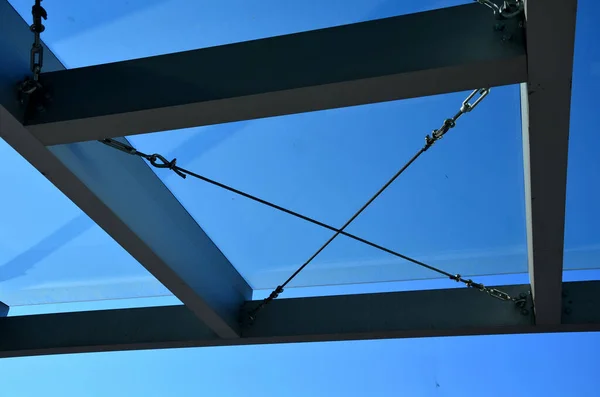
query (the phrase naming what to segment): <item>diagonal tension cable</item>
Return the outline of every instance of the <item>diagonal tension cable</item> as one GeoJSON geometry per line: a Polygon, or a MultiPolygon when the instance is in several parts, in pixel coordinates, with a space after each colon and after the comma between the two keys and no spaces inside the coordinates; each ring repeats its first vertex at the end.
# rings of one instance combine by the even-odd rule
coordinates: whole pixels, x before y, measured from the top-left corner
{"type": "MultiPolygon", "coordinates": [[[[283,292],[285,287],[303,270],[328,246],[341,234],[345,234],[344,230],[371,204],[418,158],[436,142],[440,139],[452,128],[456,127],[456,121],[464,114],[473,110],[490,92],[489,88],[475,89],[463,102],[458,112],[450,119],[446,119],[441,127],[425,137],[425,145],[403,166],[357,211],[348,220],[342,227],[338,230],[312,255],[282,284],[278,286],[272,293],[253,309],[249,313],[250,320],[253,321],[257,313],[266,305],[275,299],[283,292]],[[470,102],[476,95],[480,96],[471,104],[470,102]]],[[[446,276],[455,281],[465,283],[468,287],[472,287],[489,293],[490,295],[502,300],[511,300],[511,297],[505,293],[492,288],[488,288],[479,283],[464,279],[459,274],[453,275],[444,271],[414,260],[411,257],[410,261],[435,271],[446,276]]]]}
{"type": "Polygon", "coordinates": [[[98,141],[106,145],[123,152],[141,157],[150,162],[150,164],[158,168],[167,168],[171,169],[184,179],[188,175],[205,182],[236,194],[274,209],[321,227],[330,230],[377,249],[392,255],[429,269],[451,278],[454,279],[455,275],[449,273],[412,258],[350,233],[339,229],[310,217],[278,205],[255,196],[222,183],[180,167],[176,165],[176,159],[169,162],[162,156],[157,154],[149,155],[137,150],[129,145],[113,139],[108,138],[98,141]],[[162,161],[159,164],[157,160],[162,161]],[[174,165],[171,168],[170,164],[174,165]]]}
{"type": "Polygon", "coordinates": [[[169,161],[160,154],[147,154],[136,149],[130,145],[109,138],[98,141],[108,146],[128,154],[137,156],[147,160],[153,167],[169,169],[184,179],[188,175],[241,196],[334,232],[335,234],[290,277],[267,298],[251,312],[250,318],[253,319],[255,314],[266,304],[275,299],[282,292],[284,287],[296,277],[309,263],[340,234],[387,253],[441,274],[455,281],[464,283],[467,287],[471,287],[486,292],[492,296],[501,300],[513,300],[509,295],[503,292],[463,278],[460,274],[453,274],[387,248],[358,236],[349,233],[344,230],[357,217],[424,152],[429,148],[455,125],[456,120],[463,114],[471,111],[489,93],[489,89],[480,89],[472,92],[462,105],[458,113],[451,119],[445,120],[443,125],[440,129],[433,131],[432,136],[426,136],[426,143],[380,190],[340,229],[299,213],[270,202],[176,165],[176,159],[169,161]],[[472,105],[468,102],[478,94],[480,95],[472,105]]]}
{"type": "MultiPolygon", "coordinates": [[[[183,168],[176,165],[176,159],[169,161],[160,154],[147,154],[139,151],[130,145],[109,138],[98,141],[115,149],[129,154],[138,156],[148,161],[153,167],[169,169],[184,179],[188,175],[241,196],[327,229],[333,231],[334,235],[329,239],[299,268],[281,285],[277,288],[253,310],[249,314],[249,318],[253,321],[257,312],[283,292],[284,288],[333,241],[340,234],[448,277],[452,280],[464,283],[467,287],[471,287],[487,293],[491,296],[504,301],[512,301],[520,305],[524,304],[523,297],[511,297],[505,292],[476,283],[469,279],[465,279],[459,274],[452,274],[347,232],[344,230],[425,151],[446,134],[455,124],[458,118],[474,109],[489,93],[489,88],[481,88],[473,91],[462,103],[460,110],[453,118],[445,120],[441,128],[434,130],[431,136],[427,135],[425,139],[425,145],[339,229],[309,217],[285,208],[183,168]],[[469,103],[476,95],[480,95],[473,104],[469,103]]],[[[40,82],[40,75],[43,64],[43,47],[39,36],[45,29],[42,23],[42,19],[47,19],[47,12],[41,5],[41,0],[36,0],[32,8],[33,22],[29,29],[34,33],[34,42],[31,49],[30,68],[33,74],[32,78],[27,78],[19,84],[19,102],[26,108],[24,117],[26,120],[34,104],[37,110],[43,109],[48,94],[40,82]]],[[[523,0],[516,0],[512,2],[505,1],[503,6],[499,7],[489,0],[474,0],[491,8],[499,19],[508,19],[516,16],[523,11],[523,0]]]]}

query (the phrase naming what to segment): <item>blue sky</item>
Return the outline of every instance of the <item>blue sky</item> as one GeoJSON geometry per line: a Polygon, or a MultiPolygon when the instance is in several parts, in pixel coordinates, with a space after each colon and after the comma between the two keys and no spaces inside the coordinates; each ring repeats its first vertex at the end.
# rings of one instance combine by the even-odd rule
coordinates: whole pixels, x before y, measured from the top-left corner
{"type": "MultiPolygon", "coordinates": [[[[282,395],[387,395],[459,396],[475,390],[491,395],[593,396],[600,383],[594,375],[600,343],[599,334],[567,334],[375,341],[76,355],[0,360],[3,396],[198,395],[263,395],[281,390],[282,395]]],[[[423,137],[457,111],[465,92],[426,98],[131,137],[131,141],[142,150],[176,157],[181,165],[326,222],[339,226],[423,144],[423,137]]],[[[514,86],[493,89],[489,97],[405,174],[350,227],[348,231],[452,271],[467,274],[513,273],[526,271],[522,157],[518,89],[514,86]]],[[[110,6],[68,0],[44,3],[50,15],[43,38],[68,67],[79,67],[259,38],[460,4],[468,1],[426,1],[418,2],[350,0],[188,2],[183,0],[111,1],[110,6]]],[[[0,169],[0,176],[14,194],[2,197],[0,236],[0,299],[14,305],[161,296],[170,294],[118,245],[4,143],[0,141],[0,153],[16,167],[0,169]]],[[[265,289],[278,285],[328,237],[330,233],[192,180],[184,180],[160,170],[156,172],[254,288],[265,289]]],[[[595,132],[596,91],[600,88],[600,50],[592,38],[600,34],[593,17],[600,12],[600,6],[591,0],[580,0],[574,74],[564,266],[571,269],[598,268],[600,235],[600,187],[590,181],[600,169],[600,158],[594,154],[600,139],[595,132]]],[[[421,279],[436,276],[341,237],[296,279],[296,287],[421,279]]],[[[444,280],[398,284],[371,284],[367,287],[327,287],[291,290],[288,296],[362,291],[456,286],[444,280]]],[[[30,0],[12,0],[12,4],[29,20],[30,0]]],[[[16,312],[61,310],[57,305],[16,308],[16,312]]],[[[521,283],[523,274],[496,279],[500,283],[521,283]]],[[[577,278],[598,278],[599,272],[579,273],[577,278]]],[[[128,306],[130,301],[107,302],[97,305],[128,306]]]]}

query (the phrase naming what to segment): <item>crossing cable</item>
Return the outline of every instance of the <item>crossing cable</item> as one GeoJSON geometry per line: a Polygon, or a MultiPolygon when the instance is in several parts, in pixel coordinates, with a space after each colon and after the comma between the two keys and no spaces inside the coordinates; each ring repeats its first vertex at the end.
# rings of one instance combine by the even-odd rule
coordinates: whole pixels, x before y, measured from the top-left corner
{"type": "MultiPolygon", "coordinates": [[[[464,278],[459,274],[452,274],[354,235],[344,231],[348,226],[424,152],[445,135],[450,129],[455,127],[458,118],[474,109],[489,93],[489,88],[474,90],[463,102],[459,111],[453,118],[445,120],[441,128],[434,130],[431,136],[427,135],[425,145],[339,229],[309,217],[259,198],[176,165],[176,159],[169,161],[160,154],[149,155],[139,151],[129,145],[110,138],[99,140],[103,144],[129,154],[138,156],[146,160],[154,167],[170,169],[184,179],[188,175],[208,183],[288,214],[335,232],[333,236],[314,253],[306,262],[254,309],[249,314],[249,319],[254,320],[256,313],[266,305],[279,296],[290,282],[340,234],[390,254],[446,276],[455,281],[464,283],[467,287],[474,288],[487,293],[491,296],[504,301],[512,301],[522,308],[523,314],[526,297],[522,294],[518,297],[512,297],[504,292],[464,278]],[[468,103],[476,94],[480,94],[473,104],[468,103]]],[[[29,29],[34,33],[34,40],[30,55],[30,68],[33,75],[32,78],[26,78],[18,85],[19,99],[25,110],[24,121],[32,112],[31,107],[35,104],[35,110],[43,110],[45,103],[49,98],[49,94],[39,81],[43,65],[43,47],[40,36],[45,29],[41,19],[47,20],[47,12],[41,5],[41,0],[35,0],[32,10],[33,22],[29,29]]],[[[512,2],[505,1],[503,6],[498,6],[490,0],[474,0],[492,9],[497,18],[502,19],[512,18],[523,11],[523,0],[516,0],[512,2]]]]}
{"type": "Polygon", "coordinates": [[[170,161],[160,154],[147,154],[136,149],[130,145],[110,138],[99,140],[103,144],[125,153],[143,158],[156,168],[170,169],[183,179],[189,175],[200,180],[290,215],[334,232],[333,236],[295,272],[281,285],[276,288],[268,297],[249,313],[250,320],[254,320],[256,313],[282,293],[284,288],[324,249],[339,235],[343,235],[357,241],[445,276],[452,280],[463,283],[468,287],[487,293],[491,296],[504,301],[514,301],[518,299],[510,297],[507,293],[464,278],[459,274],[453,274],[430,265],[345,231],[344,229],[359,215],[424,152],[445,135],[449,130],[455,126],[458,118],[474,109],[489,93],[489,89],[479,89],[473,91],[463,102],[460,109],[453,118],[445,120],[442,126],[431,134],[426,136],[424,145],[372,198],[339,229],[310,217],[270,202],[179,166],[176,163],[176,158],[170,161]],[[473,104],[469,103],[476,95],[480,95],[473,104]]]}
{"type": "MultiPolygon", "coordinates": [[[[342,227],[338,230],[312,255],[283,283],[275,288],[269,296],[248,313],[249,319],[254,322],[256,314],[268,304],[277,298],[283,292],[285,287],[303,270],[330,244],[340,235],[346,235],[344,231],[356,218],[390,186],[411,164],[439,140],[451,129],[456,126],[456,122],[462,115],[471,111],[489,94],[490,88],[483,88],[472,91],[469,95],[463,102],[458,112],[451,118],[444,121],[441,127],[425,137],[425,145],[386,182],[364,205],[350,217],[342,227]],[[477,95],[479,95],[471,105],[470,101],[477,95]]],[[[465,279],[459,274],[452,274],[415,260],[409,258],[411,262],[415,263],[444,275],[455,281],[464,283],[467,287],[471,287],[487,293],[491,296],[501,300],[508,301],[515,300],[506,293],[493,288],[489,288],[480,283],[476,283],[469,279],[465,279]]],[[[385,252],[390,252],[386,248],[385,252]]]]}
{"type": "Polygon", "coordinates": [[[212,179],[183,168],[176,165],[176,158],[170,161],[158,154],[149,155],[138,150],[129,145],[113,139],[109,138],[98,141],[108,146],[128,154],[137,156],[146,160],[153,166],[157,168],[167,168],[172,170],[185,179],[188,175],[200,180],[274,209],[321,227],[340,234],[362,243],[397,257],[408,261],[446,276],[454,280],[461,281],[469,286],[470,280],[457,279],[459,276],[446,272],[435,267],[372,242],[363,238],[339,229],[310,217],[265,200],[212,179]]]}

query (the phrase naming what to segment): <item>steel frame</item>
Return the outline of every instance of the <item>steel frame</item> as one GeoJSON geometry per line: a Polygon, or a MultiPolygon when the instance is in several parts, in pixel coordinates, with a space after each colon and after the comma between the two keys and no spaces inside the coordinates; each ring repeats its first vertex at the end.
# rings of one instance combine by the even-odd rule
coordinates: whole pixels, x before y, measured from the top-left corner
{"type": "MultiPolygon", "coordinates": [[[[597,292],[600,282],[565,283],[564,290],[568,299],[562,308],[562,323],[554,325],[536,324],[531,312],[525,316],[518,308],[495,299],[477,299],[480,292],[470,289],[419,291],[277,300],[252,326],[246,326],[240,338],[220,338],[183,305],[127,309],[66,313],[0,318],[0,358],[52,354],[169,348],[333,341],[398,338],[507,334],[600,331],[600,296],[597,292]]],[[[500,286],[511,294],[529,291],[529,285],[500,286]]],[[[247,312],[259,302],[254,301],[244,304],[243,311],[247,312]]]]}
{"type": "Polygon", "coordinates": [[[570,119],[571,92],[577,0],[528,0],[526,4],[528,63],[528,82],[521,85],[521,97],[523,144],[525,180],[529,276],[536,302],[536,319],[539,324],[559,324],[561,320],[561,285],[562,281],[568,144],[570,119]]]}
{"type": "Polygon", "coordinates": [[[600,331],[597,294],[600,282],[562,283],[566,177],[576,0],[527,0],[524,24],[505,20],[506,29],[500,32],[490,11],[478,3],[326,29],[68,71],[46,47],[43,81],[53,88],[52,106],[23,125],[13,86],[28,73],[30,30],[6,0],[0,0],[0,136],[104,229],[186,305],[0,318],[0,357],[63,353],[179,347],[484,334],[586,331],[600,331]],[[252,325],[237,320],[259,303],[250,300],[251,288],[141,158],[118,155],[94,140],[104,138],[355,105],[522,82],[522,113],[530,285],[501,287],[513,294],[533,292],[525,315],[514,305],[492,299],[471,299],[480,292],[469,289],[440,290],[276,300],[252,325]],[[74,99],[82,89],[89,93],[84,104],[74,99]],[[568,307],[563,305],[563,294],[569,294],[568,307]],[[245,64],[243,70],[223,66],[245,64]]]}

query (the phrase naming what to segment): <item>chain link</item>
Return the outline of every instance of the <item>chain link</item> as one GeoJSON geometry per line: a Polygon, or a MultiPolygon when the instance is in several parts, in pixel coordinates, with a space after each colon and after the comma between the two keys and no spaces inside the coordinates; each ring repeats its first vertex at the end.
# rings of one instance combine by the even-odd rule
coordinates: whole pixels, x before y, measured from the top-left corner
{"type": "Polygon", "coordinates": [[[42,23],[42,19],[47,20],[47,12],[41,5],[41,0],[37,0],[32,8],[33,22],[29,29],[34,33],[34,42],[32,46],[30,60],[30,68],[33,74],[33,80],[37,83],[39,80],[39,76],[43,66],[43,47],[40,36],[45,29],[45,27],[42,23]]]}
{"type": "MultiPolygon", "coordinates": [[[[478,106],[481,102],[490,92],[490,88],[483,88],[472,91],[462,103],[458,112],[450,119],[446,119],[441,127],[425,138],[426,142],[424,146],[390,179],[330,238],[306,261],[282,284],[278,286],[270,295],[248,313],[248,317],[251,322],[255,320],[257,313],[274,300],[283,292],[285,287],[340,234],[344,234],[344,230],[388,187],[423,153],[429,149],[432,145],[440,139],[452,128],[456,127],[456,122],[462,115],[470,112],[478,106]],[[475,98],[473,103],[470,102],[475,98]]],[[[482,284],[476,283],[471,280],[464,279],[459,275],[454,275],[436,268],[434,270],[449,277],[451,279],[463,283],[468,287],[476,288],[489,294],[489,295],[502,300],[511,300],[512,298],[507,294],[496,289],[486,287],[482,284]]],[[[428,269],[434,267],[424,264],[428,269]]]]}
{"type": "MultiPolygon", "coordinates": [[[[490,88],[482,88],[473,91],[463,102],[459,110],[452,118],[444,120],[443,126],[432,132],[431,136],[427,134],[425,146],[339,230],[252,196],[208,179],[176,165],[176,159],[169,161],[160,154],[149,155],[139,151],[128,145],[112,139],[99,140],[101,143],[126,153],[144,158],[154,167],[169,169],[181,177],[186,179],[186,174],[191,175],[272,207],[302,218],[336,231],[335,235],[331,238],[302,266],[284,283],[280,285],[250,313],[249,318],[253,321],[257,312],[265,305],[276,298],[284,291],[284,287],[330,243],[340,234],[346,235],[399,256],[445,275],[451,279],[463,283],[469,288],[474,288],[502,301],[512,301],[521,309],[523,314],[529,313],[525,307],[527,299],[526,295],[522,294],[518,297],[512,297],[508,294],[495,288],[486,287],[482,284],[474,282],[470,279],[465,279],[459,274],[453,275],[374,244],[344,232],[345,228],[369,205],[421,154],[427,150],[450,130],[456,126],[456,121],[464,114],[472,111],[490,92],[490,88]],[[469,102],[478,95],[474,103],[469,102]]],[[[39,79],[43,66],[43,46],[41,40],[41,34],[46,29],[41,20],[47,20],[47,12],[41,5],[41,0],[36,0],[32,7],[33,23],[29,28],[34,34],[34,40],[30,53],[30,69],[33,75],[32,79],[27,78],[20,84],[20,92],[28,98],[37,90],[41,90],[42,86],[39,79]]],[[[477,2],[491,8],[496,16],[504,19],[513,18],[522,12],[524,7],[522,0],[517,0],[513,2],[504,1],[503,5],[499,6],[491,0],[474,0],[477,2]]],[[[21,103],[25,101],[21,96],[21,103]]]]}
{"type": "Polygon", "coordinates": [[[505,0],[501,6],[497,4],[491,0],[473,0],[478,3],[484,5],[493,10],[494,15],[499,19],[510,19],[515,17],[519,15],[524,9],[524,4],[523,0],[506,1],[505,0]]]}
{"type": "MultiPolygon", "coordinates": [[[[492,297],[504,301],[511,301],[517,303],[522,311],[526,311],[524,298],[515,298],[500,290],[487,287],[470,279],[466,279],[458,274],[454,275],[438,268],[396,252],[344,231],[345,226],[339,229],[300,214],[210,179],[176,165],[176,158],[170,161],[160,154],[147,154],[136,149],[128,144],[109,138],[98,141],[105,145],[125,153],[143,158],[156,168],[170,169],[183,178],[188,175],[247,198],[330,230],[336,233],[329,241],[284,283],[278,286],[269,296],[247,314],[246,318],[253,322],[257,314],[265,305],[279,297],[288,283],[330,242],[339,234],[343,235],[423,267],[439,273],[455,281],[463,283],[467,288],[473,288],[486,293],[492,297]]],[[[459,110],[453,118],[445,121],[443,126],[439,130],[434,130],[433,137],[428,137],[426,145],[370,200],[366,204],[363,209],[367,207],[375,198],[421,154],[429,148],[434,142],[438,140],[453,127],[460,116],[473,110],[489,93],[489,88],[475,90],[463,101],[459,110]],[[475,97],[475,101],[470,103],[475,97]]],[[[359,215],[355,214],[351,220],[359,215]]]]}
{"type": "Polygon", "coordinates": [[[41,0],[36,0],[32,8],[33,22],[30,26],[30,30],[34,35],[34,40],[30,52],[30,69],[32,73],[32,77],[27,77],[18,85],[19,96],[19,100],[25,109],[24,122],[32,115],[33,109],[40,110],[44,109],[45,102],[48,98],[48,93],[44,90],[40,81],[40,76],[43,66],[44,54],[44,50],[40,35],[46,29],[41,20],[47,20],[47,12],[41,5],[41,0]]]}
{"type": "Polygon", "coordinates": [[[473,282],[471,279],[465,279],[461,277],[462,276],[458,274],[454,276],[451,276],[450,279],[460,282],[465,283],[467,287],[476,289],[487,294],[492,297],[502,301],[514,303],[516,308],[519,309],[522,315],[528,315],[531,313],[527,307],[528,298],[531,293],[521,293],[517,296],[512,296],[507,293],[496,288],[487,287],[482,284],[473,282]]]}
{"type": "Polygon", "coordinates": [[[424,149],[425,150],[429,149],[433,144],[444,136],[448,131],[456,126],[456,122],[462,115],[470,112],[489,94],[490,90],[488,87],[475,90],[463,101],[459,110],[452,118],[444,120],[443,126],[432,132],[431,136],[427,135],[425,139],[426,143],[424,149]],[[479,95],[473,104],[469,102],[477,95],[479,95]]]}
{"type": "Polygon", "coordinates": [[[491,296],[497,299],[504,301],[510,301],[514,299],[507,293],[494,288],[487,287],[480,283],[473,282],[471,279],[465,279],[459,274],[457,274],[449,277],[451,278],[449,279],[464,283],[468,288],[473,288],[486,293],[491,296]]]}

